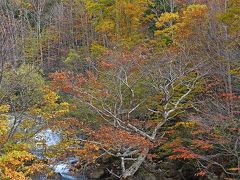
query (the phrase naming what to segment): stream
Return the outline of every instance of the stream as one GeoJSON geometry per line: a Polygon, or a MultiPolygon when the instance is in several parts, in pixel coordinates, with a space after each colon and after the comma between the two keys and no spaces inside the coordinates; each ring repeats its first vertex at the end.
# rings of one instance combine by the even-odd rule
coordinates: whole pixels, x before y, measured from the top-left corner
{"type": "MultiPolygon", "coordinates": [[[[77,162],[78,158],[73,157],[69,157],[66,161],[62,162],[58,162],[57,164],[53,164],[49,166],[52,170],[60,176],[55,179],[68,180],[87,180],[87,177],[83,175],[79,174],[75,174],[73,175],[70,171],[70,166],[75,162],[77,162]]],[[[37,135],[33,138],[36,140],[44,140],[47,146],[57,145],[61,140],[61,134],[57,132],[52,131],[51,129],[48,129],[36,134],[37,135]]],[[[37,148],[32,151],[33,155],[34,153],[39,159],[43,159],[44,158],[43,153],[43,149],[41,148],[37,148]]],[[[44,175],[37,175],[32,177],[33,180],[47,180],[47,177],[44,175]]]]}

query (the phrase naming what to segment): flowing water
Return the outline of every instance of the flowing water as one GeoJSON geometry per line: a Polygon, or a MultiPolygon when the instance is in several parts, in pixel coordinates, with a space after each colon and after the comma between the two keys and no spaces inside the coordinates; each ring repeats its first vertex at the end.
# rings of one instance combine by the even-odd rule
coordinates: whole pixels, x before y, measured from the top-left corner
{"type": "MultiPolygon", "coordinates": [[[[70,157],[64,162],[58,162],[57,164],[51,165],[50,166],[54,171],[56,173],[60,175],[57,179],[56,177],[55,179],[66,180],[87,180],[87,177],[83,175],[77,174],[71,174],[70,169],[70,167],[72,163],[77,161],[78,159],[79,158],[70,157]]],[[[37,134],[34,138],[36,140],[40,141],[44,141],[47,146],[57,145],[61,140],[61,133],[52,131],[51,129],[47,129],[37,134]]],[[[33,152],[39,159],[43,159],[44,157],[43,153],[43,149],[40,147],[33,149],[33,152]]],[[[44,175],[38,175],[31,178],[34,180],[47,180],[47,177],[44,175]]]]}

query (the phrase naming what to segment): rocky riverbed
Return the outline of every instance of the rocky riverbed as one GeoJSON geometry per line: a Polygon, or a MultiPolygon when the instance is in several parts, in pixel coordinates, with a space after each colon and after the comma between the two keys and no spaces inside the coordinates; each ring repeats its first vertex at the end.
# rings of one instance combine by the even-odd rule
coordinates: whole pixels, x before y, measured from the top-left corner
{"type": "MultiPolygon", "coordinates": [[[[77,162],[79,158],[75,157],[69,157],[64,161],[55,162],[54,164],[50,164],[49,167],[50,168],[56,173],[56,177],[52,178],[54,179],[69,180],[85,180],[89,179],[85,176],[79,173],[74,173],[70,171],[71,165],[77,162]]],[[[59,132],[54,132],[53,130],[49,129],[42,131],[35,136],[34,139],[35,140],[40,141],[44,141],[47,147],[54,146],[52,145],[57,145],[61,140],[61,133],[59,132]]],[[[39,159],[43,159],[44,157],[43,149],[42,146],[38,146],[33,149],[32,153],[36,155],[39,159]]],[[[44,175],[37,175],[32,177],[33,180],[47,180],[48,178],[44,175]]]]}

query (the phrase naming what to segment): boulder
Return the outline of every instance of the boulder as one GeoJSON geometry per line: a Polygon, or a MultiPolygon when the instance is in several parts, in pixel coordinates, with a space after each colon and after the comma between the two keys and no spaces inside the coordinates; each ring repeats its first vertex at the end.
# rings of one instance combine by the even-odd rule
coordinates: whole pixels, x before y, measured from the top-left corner
{"type": "Polygon", "coordinates": [[[104,169],[100,167],[99,167],[95,169],[89,174],[89,178],[92,179],[100,179],[105,173],[104,169]]]}

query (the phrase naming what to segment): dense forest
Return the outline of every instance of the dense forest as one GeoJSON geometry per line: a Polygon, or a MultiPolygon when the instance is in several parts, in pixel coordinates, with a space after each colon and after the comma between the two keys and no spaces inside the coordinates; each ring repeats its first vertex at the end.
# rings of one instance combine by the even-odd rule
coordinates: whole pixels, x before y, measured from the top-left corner
{"type": "Polygon", "coordinates": [[[240,178],[240,0],[0,0],[0,180],[9,180],[84,179],[178,180],[204,179],[215,180],[236,180],[240,178]]]}

